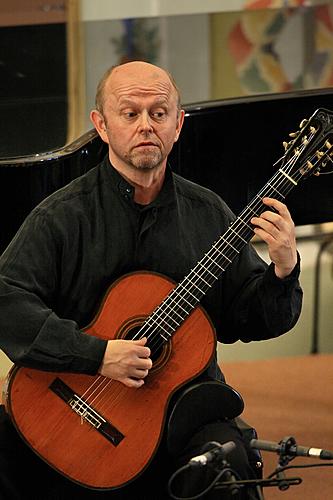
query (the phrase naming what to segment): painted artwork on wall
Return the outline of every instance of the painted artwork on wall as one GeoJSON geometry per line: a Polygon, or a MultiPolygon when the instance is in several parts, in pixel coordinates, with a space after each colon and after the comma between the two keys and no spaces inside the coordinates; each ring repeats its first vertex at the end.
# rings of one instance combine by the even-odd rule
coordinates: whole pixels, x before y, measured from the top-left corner
{"type": "MultiPolygon", "coordinates": [[[[218,19],[213,22],[213,55],[212,76],[215,83],[212,90],[215,97],[277,92],[315,88],[328,87],[333,84],[333,7],[326,5],[310,8],[305,7],[261,10],[250,9],[258,6],[258,2],[247,2],[248,10],[234,15],[232,22],[227,22],[225,16],[217,15],[218,19]],[[226,63],[229,74],[224,73],[222,60],[226,63]]],[[[275,2],[261,2],[261,3],[271,7],[275,2]]]]}

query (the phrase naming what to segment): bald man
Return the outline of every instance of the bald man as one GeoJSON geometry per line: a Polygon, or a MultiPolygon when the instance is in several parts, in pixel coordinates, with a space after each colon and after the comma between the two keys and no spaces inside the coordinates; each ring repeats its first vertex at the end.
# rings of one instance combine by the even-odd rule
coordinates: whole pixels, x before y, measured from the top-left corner
{"type": "MultiPolygon", "coordinates": [[[[109,69],[98,84],[95,109],[91,113],[91,119],[100,137],[108,146],[108,154],[101,164],[52,195],[33,210],[0,260],[0,345],[14,363],[39,370],[93,375],[116,386],[115,405],[120,394],[145,394],[155,362],[148,334],[128,338],[89,335],[83,330],[94,318],[110,285],[123,276],[141,270],[162,274],[179,283],[202,258],[216,239],[227,230],[235,216],[216,194],[173,173],[168,163],[168,156],[181,131],[184,119],[178,88],[168,72],[148,63],[136,61],[109,69]]],[[[271,209],[251,220],[257,234],[267,243],[271,264],[264,263],[249,244],[201,301],[221,343],[273,338],[291,329],[300,314],[302,294],[298,279],[299,265],[293,221],[286,206],[275,199],[266,198],[262,201],[271,209]]],[[[167,485],[170,474],[201,452],[203,446],[212,441],[236,443],[227,458],[236,474],[245,479],[253,476],[243,436],[233,420],[225,418],[222,399],[209,404],[218,409],[214,421],[199,423],[180,450],[170,450],[167,431],[161,437],[158,449],[135,477],[108,491],[60,474],[33,453],[19,436],[3,407],[0,428],[0,491],[3,499],[99,499],[169,499],[167,485]]],[[[185,496],[196,495],[212,481],[216,472],[208,466],[185,477],[178,491],[185,496]]],[[[224,380],[214,353],[203,373],[193,381],[224,380]]],[[[166,397],[157,390],[140,417],[143,426],[153,414],[153,402],[166,397]]],[[[230,492],[223,490],[212,490],[205,498],[230,498],[230,492]]],[[[141,426],[133,411],[132,419],[143,446],[146,436],[140,434],[141,426]]],[[[69,435],[63,454],[70,453],[74,444],[69,435]]],[[[255,493],[240,491],[235,498],[251,498],[255,493]]],[[[132,300],[141,299],[140,282],[132,300]]],[[[120,295],[119,308],[129,305],[120,295]]],[[[207,346],[198,344],[197,353],[204,352],[207,346]]],[[[56,446],[51,435],[47,446],[56,446]]],[[[190,414],[193,409],[190,402],[185,411],[190,414]]],[[[140,444],[135,452],[140,460],[140,444]]],[[[130,312],[127,324],[134,320],[130,312]]],[[[182,430],[170,429],[173,434],[182,430]]],[[[208,408],[202,408],[203,417],[208,408]]],[[[127,321],[121,329],[126,331],[127,321]]]]}

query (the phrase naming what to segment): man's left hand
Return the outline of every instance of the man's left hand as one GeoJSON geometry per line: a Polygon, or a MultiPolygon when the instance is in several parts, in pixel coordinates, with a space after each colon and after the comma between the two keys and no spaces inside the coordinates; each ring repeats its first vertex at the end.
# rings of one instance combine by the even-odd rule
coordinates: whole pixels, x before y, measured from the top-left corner
{"type": "Polygon", "coordinates": [[[284,278],[290,274],[294,268],[297,262],[297,254],[296,245],[295,226],[288,209],[285,204],[277,200],[266,197],[262,200],[265,205],[272,208],[276,211],[267,210],[258,217],[253,217],[250,222],[255,226],[254,233],[267,243],[270,259],[275,265],[275,273],[280,279],[284,278]]]}

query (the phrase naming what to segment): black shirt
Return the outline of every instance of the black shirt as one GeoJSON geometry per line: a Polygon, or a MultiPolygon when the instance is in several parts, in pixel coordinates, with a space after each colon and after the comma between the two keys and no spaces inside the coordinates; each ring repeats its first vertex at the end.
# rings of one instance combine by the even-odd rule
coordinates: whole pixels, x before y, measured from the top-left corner
{"type": "MultiPolygon", "coordinates": [[[[219,236],[224,233],[235,217],[227,206],[216,194],[177,175],[168,170],[163,187],[157,198],[147,206],[139,207],[133,201],[133,189],[105,159],[100,165],[50,196],[32,211],[0,259],[0,346],[14,363],[46,370],[96,373],[102,360],[107,341],[86,334],[82,330],[93,318],[110,284],[126,273],[142,270],[162,273],[178,283],[204,255],[219,236]]],[[[230,343],[240,339],[246,342],[275,337],[289,330],[297,320],[301,310],[302,292],[298,281],[299,263],[290,276],[282,280],[276,277],[272,265],[268,267],[249,244],[242,250],[233,263],[203,299],[202,304],[211,318],[220,342],[230,343]]],[[[208,372],[211,376],[221,378],[215,361],[208,372]]]]}

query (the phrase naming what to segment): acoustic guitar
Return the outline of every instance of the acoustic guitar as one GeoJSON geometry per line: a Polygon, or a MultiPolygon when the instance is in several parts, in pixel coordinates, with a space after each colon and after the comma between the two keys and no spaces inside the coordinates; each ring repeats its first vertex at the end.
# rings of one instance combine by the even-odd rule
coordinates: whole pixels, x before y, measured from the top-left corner
{"type": "Polygon", "coordinates": [[[166,277],[148,272],[139,272],[124,276],[110,287],[93,322],[84,330],[87,334],[106,339],[147,337],[153,360],[153,367],[141,388],[134,389],[100,375],[93,376],[50,372],[15,366],[8,375],[5,397],[7,410],[20,435],[33,450],[52,467],[71,480],[89,488],[110,489],[122,487],[137,477],[147,466],[157,450],[163,431],[168,403],[175,391],[202,373],[210,363],[216,348],[214,327],[200,304],[202,298],[253,236],[253,227],[250,222],[251,218],[267,209],[262,202],[263,197],[269,196],[281,200],[306,177],[317,173],[328,164],[332,164],[333,150],[333,112],[319,108],[308,120],[303,120],[299,128],[284,145],[285,151],[274,175],[189,273],[176,285],[166,277]]]}

